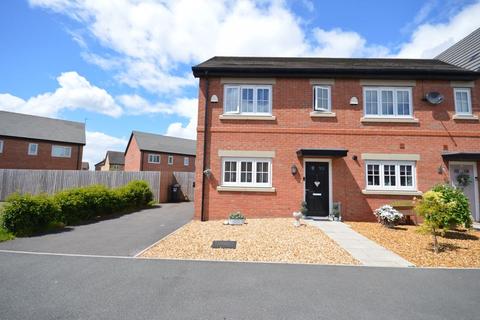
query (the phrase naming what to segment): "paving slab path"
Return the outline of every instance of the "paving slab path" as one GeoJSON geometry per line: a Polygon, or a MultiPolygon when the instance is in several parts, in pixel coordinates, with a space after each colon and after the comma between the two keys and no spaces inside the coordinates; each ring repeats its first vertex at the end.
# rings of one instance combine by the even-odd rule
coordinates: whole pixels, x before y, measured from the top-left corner
{"type": "Polygon", "coordinates": [[[340,246],[352,255],[356,259],[364,265],[369,266],[396,267],[413,267],[414,265],[410,262],[404,259],[398,255],[353,230],[346,224],[341,222],[306,220],[307,223],[320,229],[340,246]]]}

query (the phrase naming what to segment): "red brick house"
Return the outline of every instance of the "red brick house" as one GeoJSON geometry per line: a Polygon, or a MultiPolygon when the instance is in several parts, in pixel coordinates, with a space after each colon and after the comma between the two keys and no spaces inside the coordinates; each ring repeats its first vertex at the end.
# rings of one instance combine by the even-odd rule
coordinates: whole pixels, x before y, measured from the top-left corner
{"type": "Polygon", "coordinates": [[[195,167],[196,141],[192,140],[166,136],[136,131],[133,131],[128,142],[125,153],[125,171],[176,171],[195,172],[195,167]]]}
{"type": "Polygon", "coordinates": [[[436,184],[448,182],[458,186],[458,175],[469,175],[471,183],[463,188],[470,200],[472,214],[475,220],[480,220],[478,174],[480,167],[480,74],[433,59],[363,59],[214,57],[192,68],[194,76],[199,78],[199,99],[196,176],[195,217],[202,220],[223,219],[232,211],[239,210],[248,217],[289,217],[305,200],[311,216],[326,216],[339,206],[344,220],[374,220],[373,210],[394,200],[409,199],[420,195],[436,184]]]}
{"type": "Polygon", "coordinates": [[[85,127],[84,123],[61,120],[4,111],[0,111],[0,169],[37,169],[60,170],[82,170],[82,158],[83,148],[86,142],[85,137],[85,127]]]}

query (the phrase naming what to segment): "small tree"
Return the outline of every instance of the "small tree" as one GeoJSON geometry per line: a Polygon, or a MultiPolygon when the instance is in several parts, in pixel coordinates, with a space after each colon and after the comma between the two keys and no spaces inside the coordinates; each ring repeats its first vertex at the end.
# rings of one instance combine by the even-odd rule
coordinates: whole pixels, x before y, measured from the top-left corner
{"type": "Polygon", "coordinates": [[[421,227],[423,231],[431,234],[433,239],[433,248],[435,253],[438,253],[439,249],[437,237],[437,232],[442,229],[444,233],[448,227],[443,223],[448,216],[449,212],[453,205],[450,203],[446,203],[442,198],[440,192],[433,191],[429,191],[424,194],[422,199],[418,202],[415,209],[420,216],[423,217],[424,221],[421,227]]]}
{"type": "Polygon", "coordinates": [[[440,230],[443,234],[450,229],[462,225],[468,228],[471,224],[471,216],[468,205],[468,200],[464,194],[459,190],[447,185],[440,185],[435,187],[430,191],[426,192],[421,200],[417,202],[415,210],[424,220],[421,231],[422,230],[431,234],[433,238],[433,247],[436,254],[439,249],[437,238],[437,234],[440,230]]]}

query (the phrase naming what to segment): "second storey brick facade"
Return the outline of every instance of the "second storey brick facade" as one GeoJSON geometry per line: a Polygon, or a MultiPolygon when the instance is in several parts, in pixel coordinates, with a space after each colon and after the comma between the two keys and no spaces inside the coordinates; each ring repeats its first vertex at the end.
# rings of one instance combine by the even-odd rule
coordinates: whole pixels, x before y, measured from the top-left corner
{"type": "Polygon", "coordinates": [[[225,219],[230,212],[239,210],[248,217],[288,217],[298,210],[302,201],[306,201],[312,216],[326,216],[338,207],[344,219],[369,221],[374,220],[373,210],[392,201],[418,197],[437,183],[451,183],[457,186],[457,175],[468,174],[473,182],[464,189],[469,199],[474,220],[480,220],[478,178],[480,154],[480,83],[478,74],[434,60],[256,58],[217,57],[193,68],[195,76],[200,77],[197,149],[197,164],[195,206],[195,217],[201,219],[225,219]],[[438,105],[434,99],[439,93],[444,100],[438,105]],[[431,101],[425,100],[428,93],[431,101]]]}

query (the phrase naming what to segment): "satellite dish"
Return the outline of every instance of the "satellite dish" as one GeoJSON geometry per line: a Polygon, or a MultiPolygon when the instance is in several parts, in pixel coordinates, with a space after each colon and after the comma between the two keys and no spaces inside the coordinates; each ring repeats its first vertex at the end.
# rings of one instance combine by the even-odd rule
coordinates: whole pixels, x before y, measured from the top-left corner
{"type": "Polygon", "coordinates": [[[434,105],[436,105],[442,103],[444,99],[443,95],[438,92],[428,92],[425,97],[426,100],[430,103],[434,105]]]}

